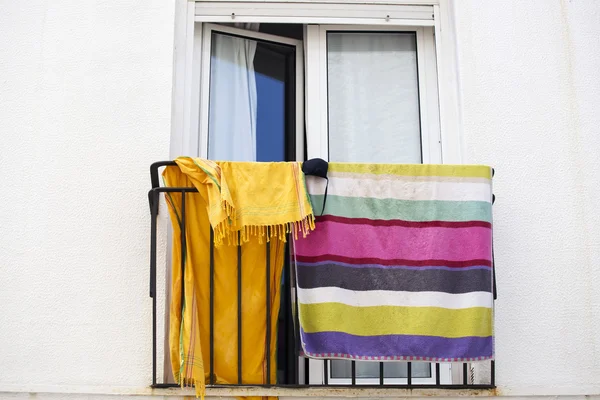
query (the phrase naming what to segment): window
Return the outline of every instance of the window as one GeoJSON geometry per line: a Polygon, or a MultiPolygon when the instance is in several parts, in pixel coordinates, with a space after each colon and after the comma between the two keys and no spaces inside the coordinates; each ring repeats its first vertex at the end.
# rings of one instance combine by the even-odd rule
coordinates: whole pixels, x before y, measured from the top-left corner
{"type": "Polygon", "coordinates": [[[260,24],[246,24],[245,29],[213,24],[204,24],[201,65],[195,67],[202,72],[202,87],[207,88],[201,92],[198,154],[212,159],[242,161],[277,161],[301,159],[303,152],[303,127],[302,112],[304,99],[302,41],[282,36],[273,35],[258,31],[260,24]]]}
{"type": "Polygon", "coordinates": [[[441,162],[440,129],[439,121],[435,51],[432,28],[403,26],[309,25],[306,32],[307,64],[306,84],[307,88],[307,106],[306,117],[309,128],[307,133],[309,159],[313,153],[332,161],[363,162],[430,163],[441,162]]]}
{"type": "MultiPolygon", "coordinates": [[[[419,163],[460,162],[456,103],[454,95],[451,62],[452,47],[441,33],[442,23],[448,20],[438,4],[406,5],[401,1],[367,4],[356,1],[316,1],[311,4],[295,1],[233,2],[221,1],[187,2],[184,14],[185,30],[179,55],[179,93],[176,84],[175,117],[171,156],[183,154],[240,161],[284,161],[319,157],[333,161],[419,163]]],[[[353,363],[345,360],[310,361],[310,383],[350,384],[353,363]]],[[[456,377],[449,364],[440,364],[438,369],[426,363],[412,365],[412,383],[453,383],[456,377]]],[[[355,362],[356,384],[379,384],[380,363],[355,362]]],[[[406,384],[408,372],[407,363],[398,362],[383,364],[383,377],[386,384],[406,384]]]]}
{"type": "MultiPolygon", "coordinates": [[[[333,135],[335,141],[336,131],[328,132],[329,117],[328,90],[328,57],[334,63],[346,58],[343,51],[327,50],[329,44],[338,45],[359,39],[365,42],[377,35],[403,36],[405,49],[398,47],[394,51],[413,54],[416,59],[416,71],[418,79],[418,110],[423,162],[461,163],[461,147],[454,53],[454,45],[448,12],[447,0],[389,1],[368,3],[357,1],[320,0],[308,3],[295,0],[283,1],[269,0],[258,2],[232,1],[219,0],[215,1],[187,2],[180,0],[176,51],[174,104],[171,149],[172,157],[182,154],[195,154],[207,156],[209,108],[207,80],[211,77],[205,67],[211,53],[206,54],[211,39],[205,30],[208,25],[220,24],[222,31],[233,27],[247,31],[242,37],[262,40],[251,32],[275,36],[265,40],[285,45],[281,40],[296,40],[296,86],[305,91],[296,90],[296,147],[296,159],[307,157],[329,158],[329,134],[333,135]],[[247,25],[259,25],[259,32],[247,25]],[[409,44],[411,36],[415,39],[409,44]]],[[[340,118],[339,107],[331,109],[331,118],[340,118]]],[[[388,80],[395,87],[409,82],[400,80],[388,80]]],[[[332,101],[336,102],[336,93],[332,93],[332,101]]],[[[330,68],[342,68],[341,63],[330,68]]],[[[393,120],[387,118],[386,123],[393,124],[393,120]]]]}
{"type": "Polygon", "coordinates": [[[394,27],[300,24],[239,24],[235,27],[209,23],[195,23],[195,29],[203,30],[198,59],[192,70],[199,76],[197,138],[198,148],[192,151],[209,158],[248,161],[303,160],[305,138],[307,158],[320,157],[334,161],[379,162],[441,162],[441,152],[434,39],[432,27],[394,27]],[[299,39],[287,37],[291,32],[303,32],[299,39]],[[265,148],[278,154],[265,154],[265,148]]]}

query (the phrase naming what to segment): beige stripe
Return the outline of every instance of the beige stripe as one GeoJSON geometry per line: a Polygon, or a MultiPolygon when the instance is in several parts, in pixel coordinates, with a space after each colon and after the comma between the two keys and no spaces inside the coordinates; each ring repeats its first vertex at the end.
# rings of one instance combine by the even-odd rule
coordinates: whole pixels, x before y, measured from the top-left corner
{"type": "Polygon", "coordinates": [[[361,291],[345,289],[337,287],[319,287],[307,289],[298,288],[297,294],[299,304],[339,303],[356,307],[388,306],[433,307],[452,309],[460,309],[476,307],[492,308],[493,302],[492,292],[474,292],[454,294],[450,293],[431,291],[416,292],[404,291],[372,290],[361,291]]]}
{"type": "MultiPolygon", "coordinates": [[[[335,177],[330,179],[328,191],[329,195],[348,197],[360,197],[382,199],[413,200],[469,201],[478,201],[491,202],[491,186],[489,181],[485,183],[432,181],[409,182],[397,179],[387,180],[360,179],[335,177]]],[[[308,193],[317,194],[324,193],[325,183],[323,179],[315,181],[307,179],[308,193]]]]}
{"type": "Polygon", "coordinates": [[[349,178],[360,179],[383,180],[393,180],[411,182],[426,182],[435,181],[444,182],[485,183],[489,184],[490,180],[485,178],[467,177],[451,177],[429,176],[405,176],[385,174],[368,174],[344,172],[328,172],[328,178],[349,178]]]}

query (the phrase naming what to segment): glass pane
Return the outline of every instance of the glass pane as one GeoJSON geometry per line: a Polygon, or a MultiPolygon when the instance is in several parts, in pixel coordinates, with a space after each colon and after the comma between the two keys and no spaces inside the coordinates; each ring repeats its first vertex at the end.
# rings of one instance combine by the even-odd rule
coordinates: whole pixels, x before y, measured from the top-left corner
{"type": "MultiPolygon", "coordinates": [[[[379,379],[379,362],[372,362],[356,361],[356,378],[368,378],[379,379]]],[[[407,362],[384,362],[384,378],[407,378],[407,362]]],[[[343,360],[331,360],[331,378],[338,378],[351,379],[351,361],[343,360]]],[[[427,378],[431,377],[431,364],[418,362],[420,363],[412,363],[412,378],[427,378]]]]}
{"type": "Polygon", "coordinates": [[[290,107],[286,100],[286,91],[290,89],[289,74],[288,55],[295,51],[292,47],[226,35],[213,32],[211,51],[209,104],[208,155],[209,159],[236,161],[285,161],[286,131],[286,107],[290,107]]]}
{"type": "Polygon", "coordinates": [[[348,162],[411,163],[421,163],[421,148],[416,43],[416,35],[411,33],[359,32],[330,32],[327,36],[329,154],[331,161],[348,162]]]}

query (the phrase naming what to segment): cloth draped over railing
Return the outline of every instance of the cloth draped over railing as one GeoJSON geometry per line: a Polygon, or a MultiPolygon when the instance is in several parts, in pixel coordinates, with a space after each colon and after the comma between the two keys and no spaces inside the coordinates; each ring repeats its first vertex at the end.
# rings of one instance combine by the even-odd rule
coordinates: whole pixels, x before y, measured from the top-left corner
{"type": "MultiPolygon", "coordinates": [[[[353,164],[329,162],[327,202],[322,216],[317,217],[316,228],[308,237],[295,240],[296,280],[301,343],[305,356],[324,359],[442,361],[473,361],[493,358],[492,229],[492,168],[485,166],[353,164]]],[[[320,211],[327,182],[320,178],[306,177],[315,210],[320,211]]]]}
{"type": "Polygon", "coordinates": [[[162,174],[167,187],[196,187],[198,194],[167,193],[167,202],[173,227],[172,268],[172,300],[170,310],[170,353],[174,377],[181,385],[195,385],[197,394],[203,396],[206,383],[225,384],[274,384],[276,380],[276,328],[279,311],[281,278],[284,261],[286,236],[303,237],[314,228],[312,209],[299,163],[266,163],[220,162],[182,157],[175,160],[178,166],[168,166],[162,174]],[[185,244],[182,252],[181,227],[185,227],[185,244]],[[237,345],[242,331],[240,352],[237,345]],[[185,218],[182,214],[183,201],[185,205],[185,218]]]}

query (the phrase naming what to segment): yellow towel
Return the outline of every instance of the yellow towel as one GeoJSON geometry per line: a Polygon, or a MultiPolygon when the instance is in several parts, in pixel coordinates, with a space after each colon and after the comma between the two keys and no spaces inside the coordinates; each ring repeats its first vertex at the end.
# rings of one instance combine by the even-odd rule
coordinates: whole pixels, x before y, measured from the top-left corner
{"type": "Polygon", "coordinates": [[[292,232],[296,237],[299,232],[305,236],[309,230],[314,229],[314,222],[310,202],[305,187],[300,163],[219,162],[187,157],[180,157],[176,161],[181,171],[190,177],[193,184],[198,188],[208,205],[209,219],[215,233],[215,245],[220,246],[227,237],[227,244],[237,244],[239,230],[242,242],[247,242],[251,236],[257,236],[260,243],[266,235],[267,227],[271,235],[285,241],[286,233],[292,232]]]}
{"type": "Polygon", "coordinates": [[[197,187],[198,193],[186,193],[186,230],[185,277],[181,277],[181,193],[168,193],[167,200],[174,232],[172,254],[172,298],[170,310],[170,349],[172,368],[176,380],[183,385],[195,385],[197,395],[204,397],[205,385],[209,381],[210,271],[209,265],[210,227],[214,229],[214,364],[215,384],[238,383],[237,350],[237,245],[239,231],[242,253],[242,384],[266,384],[266,318],[271,320],[270,349],[270,383],[276,383],[276,356],[277,320],[279,312],[281,276],[284,262],[286,233],[305,234],[314,227],[313,215],[299,163],[251,163],[219,162],[181,157],[176,160],[178,167],[167,167],[163,174],[166,187],[197,187]],[[270,242],[270,291],[269,295],[270,315],[266,316],[266,250],[265,239],[270,242]],[[182,305],[181,298],[182,278],[184,282],[184,300],[182,305]]]}

